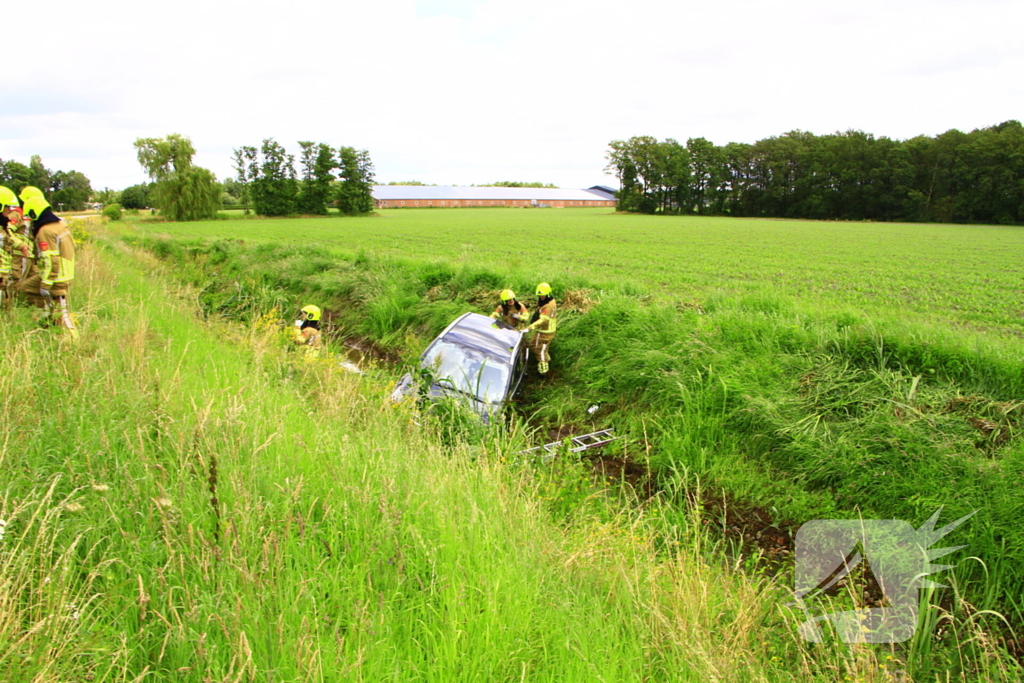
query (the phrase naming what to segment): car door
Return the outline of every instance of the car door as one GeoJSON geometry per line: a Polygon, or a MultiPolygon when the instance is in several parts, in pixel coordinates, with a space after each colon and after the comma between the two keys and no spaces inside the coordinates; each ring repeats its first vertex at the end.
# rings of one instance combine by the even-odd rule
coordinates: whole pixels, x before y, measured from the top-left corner
{"type": "Polygon", "coordinates": [[[529,354],[529,348],[525,341],[521,339],[518,345],[517,352],[512,360],[513,364],[511,375],[510,389],[506,398],[511,399],[515,396],[525,375],[528,364],[529,354]]]}

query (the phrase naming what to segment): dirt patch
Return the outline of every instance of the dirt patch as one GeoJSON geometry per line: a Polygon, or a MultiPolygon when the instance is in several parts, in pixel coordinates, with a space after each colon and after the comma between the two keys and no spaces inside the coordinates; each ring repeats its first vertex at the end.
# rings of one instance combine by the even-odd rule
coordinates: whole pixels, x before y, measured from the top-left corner
{"type": "Polygon", "coordinates": [[[552,443],[557,441],[561,441],[582,433],[577,425],[567,424],[564,424],[549,428],[547,432],[546,443],[552,443]]]}
{"type": "Polygon", "coordinates": [[[651,471],[645,464],[637,463],[626,457],[614,457],[602,454],[598,454],[591,458],[594,474],[605,480],[610,479],[628,484],[639,497],[641,501],[647,501],[654,497],[658,490],[651,471]]]}
{"type": "Polygon", "coordinates": [[[777,520],[769,510],[748,504],[739,503],[720,492],[703,492],[700,499],[691,498],[691,504],[701,504],[705,524],[719,531],[723,537],[737,544],[744,554],[755,554],[759,552],[769,565],[777,566],[792,559],[794,548],[794,535],[798,526],[795,522],[777,520]]]}
{"type": "Polygon", "coordinates": [[[337,312],[325,308],[322,312],[322,333],[326,341],[338,346],[354,351],[352,360],[358,363],[369,361],[388,364],[397,364],[401,362],[399,354],[392,350],[387,349],[379,345],[372,340],[345,334],[333,325],[338,317],[337,312]]]}

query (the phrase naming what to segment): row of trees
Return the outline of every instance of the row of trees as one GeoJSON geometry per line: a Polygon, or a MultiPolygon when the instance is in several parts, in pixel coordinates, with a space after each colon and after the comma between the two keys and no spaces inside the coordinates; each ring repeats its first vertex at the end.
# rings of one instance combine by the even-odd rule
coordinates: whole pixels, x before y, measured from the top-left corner
{"type": "Polygon", "coordinates": [[[965,133],[955,129],[934,137],[920,136],[902,142],[857,131],[819,136],[798,130],[752,143],[735,143],[717,146],[703,138],[690,138],[684,145],[676,141],[642,137],[610,142],[607,170],[619,176],[619,210],[647,213],[686,213],[818,219],[1024,224],[1024,126],[1013,120],[965,133]]]}
{"type": "Polygon", "coordinates": [[[295,157],[272,138],[264,139],[261,147],[244,146],[234,150],[233,162],[237,175],[233,187],[241,194],[241,203],[247,207],[251,205],[256,214],[267,216],[280,216],[296,213],[322,215],[327,213],[329,205],[336,205],[342,214],[353,215],[372,211],[374,205],[372,194],[374,170],[368,151],[345,146],[335,149],[326,144],[307,141],[299,142],[301,173],[296,174],[295,157]]]}
{"type": "Polygon", "coordinates": [[[77,171],[52,171],[46,168],[39,155],[32,155],[28,166],[14,160],[0,161],[0,184],[18,192],[25,186],[34,186],[42,190],[50,204],[59,210],[79,211],[85,209],[93,193],[90,180],[82,173],[77,171]]]}

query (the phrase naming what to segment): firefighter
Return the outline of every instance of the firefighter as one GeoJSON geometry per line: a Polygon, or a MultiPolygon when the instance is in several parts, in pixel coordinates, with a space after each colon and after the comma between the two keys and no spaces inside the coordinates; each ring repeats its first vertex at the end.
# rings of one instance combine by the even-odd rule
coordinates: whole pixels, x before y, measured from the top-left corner
{"type": "Polygon", "coordinates": [[[307,305],[300,310],[299,316],[295,323],[295,332],[293,340],[295,344],[304,346],[304,359],[309,360],[316,360],[320,355],[322,342],[320,328],[321,310],[317,306],[307,305]]]}
{"type": "Polygon", "coordinates": [[[74,277],[75,263],[75,248],[70,229],[52,210],[48,202],[42,197],[31,197],[25,201],[23,208],[25,216],[32,221],[31,233],[35,248],[35,272],[20,282],[19,288],[32,304],[46,311],[45,322],[68,330],[72,337],[77,338],[77,332],[69,309],[68,298],[70,283],[74,277]]]}
{"type": "Polygon", "coordinates": [[[530,341],[530,347],[538,359],[538,370],[542,375],[548,373],[550,358],[550,344],[554,337],[556,331],[557,311],[556,302],[551,295],[552,289],[548,283],[542,282],[536,287],[536,294],[538,298],[537,307],[531,318],[531,323],[527,329],[534,332],[533,336],[530,341]]]}
{"type": "MultiPolygon", "coordinates": [[[[12,265],[12,290],[15,295],[19,292],[20,282],[34,274],[35,266],[31,248],[33,243],[32,234],[32,221],[25,217],[22,209],[22,223],[17,231],[24,245],[20,254],[15,253],[12,265]]],[[[44,198],[43,193],[39,188],[32,186],[24,186],[19,195],[22,207],[30,199],[35,197],[44,198]]]]}
{"type": "Polygon", "coordinates": [[[9,188],[0,186],[0,307],[7,308],[13,303],[14,285],[20,277],[22,254],[22,247],[28,248],[29,243],[20,233],[22,226],[22,216],[19,199],[9,188]]]}
{"type": "Polygon", "coordinates": [[[515,293],[510,289],[505,289],[500,294],[501,301],[490,316],[493,319],[500,320],[509,327],[518,330],[529,321],[529,316],[527,307],[516,299],[515,293]]]}

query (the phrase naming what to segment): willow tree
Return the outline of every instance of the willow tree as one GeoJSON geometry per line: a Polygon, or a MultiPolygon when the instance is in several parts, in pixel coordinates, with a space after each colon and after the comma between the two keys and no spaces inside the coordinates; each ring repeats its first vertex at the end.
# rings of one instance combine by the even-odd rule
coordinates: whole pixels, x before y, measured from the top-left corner
{"type": "Polygon", "coordinates": [[[222,189],[214,174],[207,169],[192,165],[192,161],[195,151],[190,139],[178,134],[173,134],[163,138],[140,138],[135,141],[139,162],[155,184],[150,197],[155,206],[167,217],[176,221],[200,220],[214,217],[219,209],[222,189]]]}

